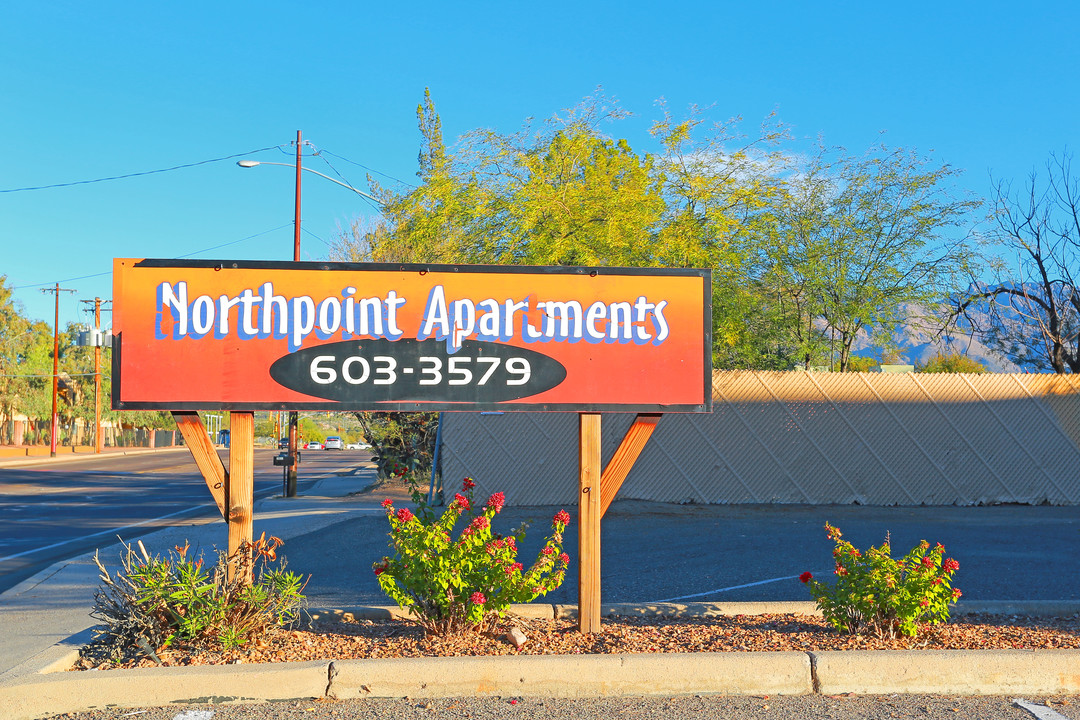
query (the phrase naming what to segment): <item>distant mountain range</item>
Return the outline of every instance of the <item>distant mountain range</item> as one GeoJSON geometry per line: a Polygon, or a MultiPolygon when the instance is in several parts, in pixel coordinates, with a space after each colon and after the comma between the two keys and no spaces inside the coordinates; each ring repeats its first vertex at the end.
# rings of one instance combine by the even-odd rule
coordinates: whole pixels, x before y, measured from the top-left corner
{"type": "MultiPolygon", "coordinates": [[[[920,306],[901,306],[911,320],[900,327],[893,335],[892,339],[899,353],[910,365],[924,364],[938,354],[960,353],[980,362],[991,372],[1012,373],[1021,371],[1018,366],[993,352],[971,333],[970,327],[959,329],[951,327],[949,332],[936,336],[936,328],[926,328],[927,322],[923,319],[927,313],[920,306]]],[[[881,343],[864,331],[860,331],[853,346],[853,355],[881,360],[881,343]]],[[[978,319],[986,316],[986,311],[973,309],[968,312],[978,319]]]]}

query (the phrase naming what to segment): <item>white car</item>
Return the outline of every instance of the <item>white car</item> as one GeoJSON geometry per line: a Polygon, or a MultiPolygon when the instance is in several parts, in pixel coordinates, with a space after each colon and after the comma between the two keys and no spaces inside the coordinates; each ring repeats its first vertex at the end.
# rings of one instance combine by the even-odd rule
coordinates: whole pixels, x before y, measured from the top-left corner
{"type": "Polygon", "coordinates": [[[305,449],[314,450],[319,450],[324,448],[321,442],[315,441],[310,441],[305,445],[305,449]]]}
{"type": "Polygon", "coordinates": [[[346,445],[346,449],[355,450],[364,450],[369,449],[373,446],[367,443],[350,443],[346,445]]]}
{"type": "Polygon", "coordinates": [[[342,438],[337,436],[327,436],[324,446],[324,450],[344,450],[345,447],[342,438]]]}

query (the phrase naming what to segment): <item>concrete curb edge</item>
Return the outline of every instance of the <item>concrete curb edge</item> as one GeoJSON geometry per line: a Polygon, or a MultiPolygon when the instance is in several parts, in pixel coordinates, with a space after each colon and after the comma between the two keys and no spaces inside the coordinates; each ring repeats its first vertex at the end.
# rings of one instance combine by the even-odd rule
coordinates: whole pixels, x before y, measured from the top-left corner
{"type": "MultiPolygon", "coordinates": [[[[90,633],[84,630],[35,657],[0,681],[0,705],[12,720],[33,720],[47,715],[90,710],[107,706],[131,708],[182,703],[249,703],[316,698],[501,696],[508,697],[590,697],[689,694],[875,694],[898,693],[955,694],[1080,694],[1080,650],[961,650],[773,652],[547,656],[516,655],[471,657],[333,660],[293,663],[67,672],[90,633]]],[[[605,606],[606,613],[676,615],[700,612],[725,615],[802,612],[813,603],[704,603],[680,606],[667,604],[605,606]]],[[[1080,613],[1080,602],[1054,603],[967,603],[962,612],[996,612],[1039,615],[1055,609],[1080,613]]],[[[388,618],[404,616],[398,607],[375,606],[340,610],[310,610],[312,617],[388,618]]],[[[512,607],[511,612],[532,617],[574,617],[577,607],[535,604],[512,607]]]]}

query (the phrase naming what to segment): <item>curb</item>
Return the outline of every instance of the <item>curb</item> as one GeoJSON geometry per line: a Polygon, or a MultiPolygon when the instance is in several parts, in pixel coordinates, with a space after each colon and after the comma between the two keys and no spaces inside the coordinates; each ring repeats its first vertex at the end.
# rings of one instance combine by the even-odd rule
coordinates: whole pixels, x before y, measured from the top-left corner
{"type": "MultiPolygon", "coordinates": [[[[958,695],[1010,694],[1035,695],[1080,694],[1080,650],[915,650],[578,655],[528,655],[311,661],[294,663],[68,672],[89,635],[88,630],[55,645],[0,681],[0,704],[9,720],[31,720],[50,715],[111,707],[130,708],[189,703],[251,703],[322,698],[499,696],[506,697],[605,697],[684,694],[775,695],[912,693],[958,695]]],[[[811,602],[685,604],[624,604],[603,606],[604,614],[708,616],[786,613],[816,614],[811,602]]],[[[1079,613],[1080,602],[970,602],[956,608],[959,615],[980,612],[1037,615],[1079,613]]],[[[379,619],[407,616],[396,605],[308,611],[312,618],[379,619]]],[[[575,618],[576,605],[512,605],[511,613],[534,618],[575,618]]]]}
{"type": "Polygon", "coordinates": [[[186,446],[177,446],[173,447],[151,448],[131,448],[120,450],[112,450],[103,453],[85,452],[69,452],[52,457],[47,454],[18,456],[19,455],[0,456],[0,468],[15,468],[40,465],[61,464],[68,462],[102,459],[118,456],[138,455],[161,452],[187,451],[186,446]]]}

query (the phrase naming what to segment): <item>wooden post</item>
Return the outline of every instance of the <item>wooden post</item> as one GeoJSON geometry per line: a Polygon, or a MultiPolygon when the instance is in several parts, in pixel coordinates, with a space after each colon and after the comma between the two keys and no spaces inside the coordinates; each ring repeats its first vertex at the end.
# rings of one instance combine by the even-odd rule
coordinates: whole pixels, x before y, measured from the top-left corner
{"type": "MultiPolygon", "coordinates": [[[[234,557],[243,545],[252,541],[253,535],[253,487],[254,453],[254,414],[250,412],[232,412],[230,419],[229,473],[226,482],[227,519],[228,523],[228,552],[230,557],[234,557]]],[[[245,581],[251,583],[251,563],[241,563],[247,574],[245,581]]]]}
{"type": "Polygon", "coordinates": [[[226,505],[225,485],[228,474],[209,437],[197,412],[173,411],[172,415],[183,438],[218,507],[223,519],[228,520],[226,505]]]}
{"type": "Polygon", "coordinates": [[[601,628],[600,591],[601,454],[601,415],[597,413],[579,413],[579,598],[578,607],[580,632],[585,633],[599,632],[601,628]]]}

